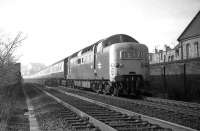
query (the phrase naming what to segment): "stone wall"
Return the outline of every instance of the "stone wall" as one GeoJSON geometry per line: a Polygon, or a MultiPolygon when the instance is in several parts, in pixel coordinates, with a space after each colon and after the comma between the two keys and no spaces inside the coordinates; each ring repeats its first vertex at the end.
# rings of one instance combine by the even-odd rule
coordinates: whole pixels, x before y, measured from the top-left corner
{"type": "Polygon", "coordinates": [[[152,91],[154,95],[159,95],[174,99],[189,99],[187,100],[194,99],[199,99],[200,97],[200,58],[196,58],[198,59],[183,60],[174,62],[158,64],[150,65],[150,81],[151,91],[152,91]]]}
{"type": "Polygon", "coordinates": [[[15,63],[17,64],[13,64],[3,68],[3,69],[0,70],[0,87],[11,85],[13,85],[19,82],[20,82],[21,78],[21,74],[20,69],[21,68],[20,63],[15,63]]]}

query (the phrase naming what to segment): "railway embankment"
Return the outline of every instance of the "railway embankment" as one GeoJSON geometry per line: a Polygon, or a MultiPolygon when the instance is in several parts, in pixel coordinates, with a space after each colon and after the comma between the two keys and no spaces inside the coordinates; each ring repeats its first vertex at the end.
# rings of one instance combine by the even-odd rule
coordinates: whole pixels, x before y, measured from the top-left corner
{"type": "Polygon", "coordinates": [[[29,122],[28,117],[26,114],[28,110],[27,108],[26,99],[22,89],[22,85],[18,84],[13,84],[15,85],[11,85],[3,87],[0,90],[0,130],[3,131],[19,130],[22,131],[29,131],[29,122]]]}

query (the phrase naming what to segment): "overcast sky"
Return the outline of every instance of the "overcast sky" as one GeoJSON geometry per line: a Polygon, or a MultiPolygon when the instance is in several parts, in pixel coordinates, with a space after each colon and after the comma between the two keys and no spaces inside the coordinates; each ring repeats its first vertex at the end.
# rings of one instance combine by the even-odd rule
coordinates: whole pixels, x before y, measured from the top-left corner
{"type": "Polygon", "coordinates": [[[155,47],[163,48],[164,43],[173,46],[178,37],[200,9],[200,0],[0,0],[0,34],[4,34],[15,35],[17,32],[22,31],[24,35],[28,36],[18,51],[18,55],[21,56],[19,61],[23,63],[36,62],[40,62],[49,65],[87,46],[92,44],[100,39],[107,37],[114,34],[123,33],[131,36],[141,43],[146,44],[151,52],[152,52],[155,47]]]}

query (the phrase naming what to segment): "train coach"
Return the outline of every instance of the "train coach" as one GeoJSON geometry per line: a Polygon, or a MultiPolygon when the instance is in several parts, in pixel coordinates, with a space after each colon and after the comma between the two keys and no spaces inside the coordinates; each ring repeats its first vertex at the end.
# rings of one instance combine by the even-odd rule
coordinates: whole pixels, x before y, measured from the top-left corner
{"type": "Polygon", "coordinates": [[[149,72],[148,49],[144,44],[141,44],[133,38],[127,35],[123,34],[117,34],[101,40],[69,56],[64,59],[59,61],[34,75],[29,77],[29,79],[45,84],[62,85],[68,87],[75,87],[88,89],[96,91],[103,93],[116,95],[123,94],[127,95],[139,93],[139,89],[144,85],[144,81],[148,79],[149,72]]]}

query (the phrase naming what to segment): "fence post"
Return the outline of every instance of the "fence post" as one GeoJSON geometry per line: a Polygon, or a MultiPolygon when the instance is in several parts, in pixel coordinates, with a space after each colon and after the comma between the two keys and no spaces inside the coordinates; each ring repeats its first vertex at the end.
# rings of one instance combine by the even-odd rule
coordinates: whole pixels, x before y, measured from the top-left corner
{"type": "Polygon", "coordinates": [[[166,92],[168,95],[168,92],[166,82],[166,69],[164,64],[163,69],[163,83],[165,92],[163,93],[165,93],[164,95],[165,99],[167,97],[166,92]]]}

